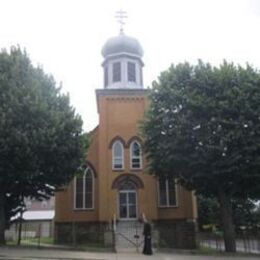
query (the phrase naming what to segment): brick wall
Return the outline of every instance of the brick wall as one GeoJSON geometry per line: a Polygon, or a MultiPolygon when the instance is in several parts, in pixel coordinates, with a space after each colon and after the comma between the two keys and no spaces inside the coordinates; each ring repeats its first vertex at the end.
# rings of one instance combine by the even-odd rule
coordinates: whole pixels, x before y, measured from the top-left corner
{"type": "Polygon", "coordinates": [[[159,220],[154,222],[154,229],[158,231],[158,245],[159,247],[163,247],[181,249],[193,249],[197,247],[196,234],[197,225],[196,223],[192,221],[182,220],[159,220]]]}
{"type": "Polygon", "coordinates": [[[74,246],[87,246],[104,247],[113,248],[114,246],[113,232],[109,228],[107,223],[95,222],[60,222],[62,223],[56,222],[55,225],[55,244],[68,244],[74,246]]]}

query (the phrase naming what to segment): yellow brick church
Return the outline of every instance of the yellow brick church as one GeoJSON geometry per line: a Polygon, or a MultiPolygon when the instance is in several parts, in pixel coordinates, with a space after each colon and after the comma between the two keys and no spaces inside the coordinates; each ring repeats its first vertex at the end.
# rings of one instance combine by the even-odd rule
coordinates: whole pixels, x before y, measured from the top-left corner
{"type": "Polygon", "coordinates": [[[160,180],[156,177],[148,174],[147,163],[143,149],[143,140],[140,134],[140,124],[149,105],[147,91],[143,86],[143,50],[137,39],[127,36],[122,30],[119,35],[108,39],[102,50],[103,57],[104,87],[96,90],[97,109],[99,116],[99,125],[91,132],[91,141],[86,162],[84,174],[76,176],[66,188],[56,194],[55,236],[56,242],[82,244],[97,241],[104,244],[113,246],[125,237],[129,240],[142,240],[140,224],[138,221],[143,214],[152,223],[153,229],[156,233],[156,240],[158,245],[176,248],[192,248],[196,246],[195,235],[197,212],[196,200],[193,193],[176,184],[173,180],[160,180]],[[122,224],[125,230],[135,227],[135,237],[131,237],[131,232],[120,231],[122,224]],[[121,232],[123,233],[121,239],[114,239],[121,232]]]}

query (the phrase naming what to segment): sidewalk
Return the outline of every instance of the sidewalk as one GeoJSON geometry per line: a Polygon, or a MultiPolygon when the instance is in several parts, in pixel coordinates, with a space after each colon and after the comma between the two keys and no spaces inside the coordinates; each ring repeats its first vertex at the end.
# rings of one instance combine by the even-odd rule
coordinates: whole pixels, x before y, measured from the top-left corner
{"type": "Polygon", "coordinates": [[[139,253],[103,253],[75,251],[48,249],[25,248],[9,247],[0,247],[0,260],[26,260],[24,259],[31,260],[122,260],[141,260],[146,259],[169,260],[206,260],[210,259],[215,260],[228,260],[235,259],[239,260],[246,259],[250,259],[254,260],[259,259],[258,257],[240,256],[236,257],[228,256],[213,256],[191,255],[187,254],[165,253],[156,253],[151,256],[146,256],[139,253]]]}

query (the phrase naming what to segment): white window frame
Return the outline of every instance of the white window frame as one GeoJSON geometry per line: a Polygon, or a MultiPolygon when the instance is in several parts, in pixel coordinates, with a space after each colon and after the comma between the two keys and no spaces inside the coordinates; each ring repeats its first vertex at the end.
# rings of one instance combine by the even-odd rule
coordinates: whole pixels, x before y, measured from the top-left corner
{"type": "Polygon", "coordinates": [[[124,168],[124,147],[121,141],[117,140],[113,143],[112,148],[112,169],[115,170],[123,170],[124,168]],[[114,151],[115,149],[114,148],[116,144],[119,144],[121,148],[122,154],[121,152],[121,156],[115,156],[115,151],[114,151]],[[121,168],[117,168],[113,167],[115,166],[115,160],[116,160],[119,159],[122,161],[122,166],[121,168]]]}
{"type": "Polygon", "coordinates": [[[142,147],[140,143],[136,140],[135,140],[131,142],[130,147],[130,169],[133,170],[138,170],[142,169],[142,147]],[[132,152],[134,143],[137,143],[139,145],[140,149],[140,155],[138,156],[133,156],[133,153],[132,152]],[[133,166],[133,159],[139,159],[140,161],[140,166],[138,168],[134,167],[133,166]]]}
{"type": "Polygon", "coordinates": [[[175,180],[175,195],[176,201],[175,205],[170,205],[169,192],[169,183],[168,179],[165,180],[166,194],[166,205],[161,205],[161,201],[160,198],[161,194],[160,189],[160,180],[157,181],[158,198],[158,207],[163,208],[173,208],[178,207],[178,186],[175,180]]]}
{"type": "Polygon", "coordinates": [[[82,177],[83,177],[83,195],[82,193],[83,199],[83,207],[77,208],[76,205],[76,194],[77,196],[76,188],[77,175],[74,179],[74,210],[92,210],[94,209],[95,197],[94,198],[95,190],[95,183],[93,170],[88,166],[85,170],[82,177]],[[85,180],[88,169],[90,171],[92,180],[92,207],[90,208],[86,207],[85,198],[86,189],[86,185],[85,180]]]}

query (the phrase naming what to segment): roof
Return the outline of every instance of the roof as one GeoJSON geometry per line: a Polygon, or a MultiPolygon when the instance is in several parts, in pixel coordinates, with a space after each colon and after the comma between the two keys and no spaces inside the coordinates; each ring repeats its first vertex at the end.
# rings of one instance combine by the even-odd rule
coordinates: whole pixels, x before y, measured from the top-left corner
{"type": "MultiPolygon", "coordinates": [[[[25,211],[23,214],[23,220],[27,221],[32,220],[53,220],[55,215],[55,211],[53,210],[37,210],[33,211],[25,211]]],[[[18,219],[20,214],[18,213],[16,216],[12,217],[12,219],[13,221],[18,219]]]]}
{"type": "Polygon", "coordinates": [[[143,50],[138,40],[132,37],[128,36],[123,33],[121,33],[121,34],[115,37],[109,38],[105,44],[102,50],[102,54],[105,58],[109,56],[118,55],[122,53],[130,54],[135,56],[142,57],[143,55],[143,50]]]}
{"type": "Polygon", "coordinates": [[[54,210],[45,210],[43,211],[27,211],[23,213],[23,219],[26,220],[52,220],[54,218],[55,214],[54,210]]]}

